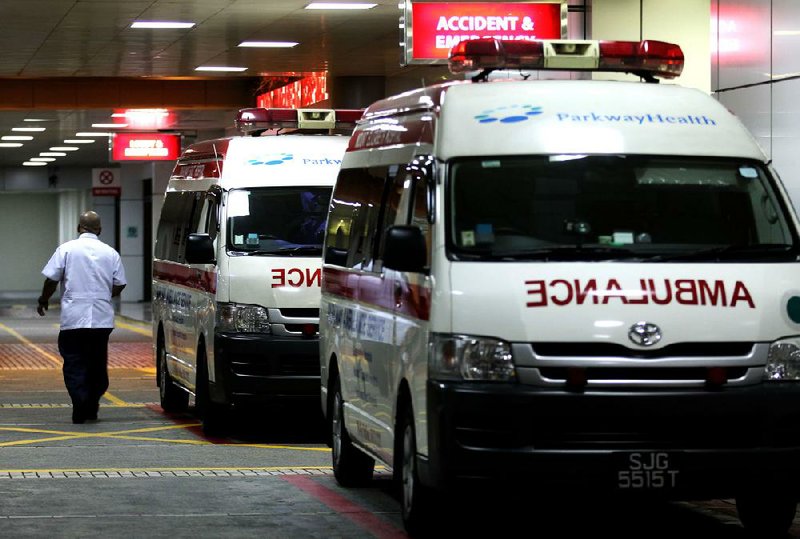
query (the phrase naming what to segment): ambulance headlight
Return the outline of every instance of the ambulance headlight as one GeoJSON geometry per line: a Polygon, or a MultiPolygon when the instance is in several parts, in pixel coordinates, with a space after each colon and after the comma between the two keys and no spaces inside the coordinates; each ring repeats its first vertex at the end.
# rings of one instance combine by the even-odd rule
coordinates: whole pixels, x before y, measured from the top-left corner
{"type": "Polygon", "coordinates": [[[768,381],[800,380],[800,336],[775,341],[771,344],[765,369],[764,379],[768,381]]]}
{"type": "Polygon", "coordinates": [[[218,305],[216,321],[217,329],[222,332],[253,333],[270,333],[271,330],[269,320],[268,312],[266,308],[254,305],[246,305],[231,303],[222,303],[218,305]]]}
{"type": "Polygon", "coordinates": [[[459,335],[436,334],[432,336],[429,357],[429,378],[436,380],[499,381],[513,381],[517,378],[509,343],[497,339],[459,335]]]}

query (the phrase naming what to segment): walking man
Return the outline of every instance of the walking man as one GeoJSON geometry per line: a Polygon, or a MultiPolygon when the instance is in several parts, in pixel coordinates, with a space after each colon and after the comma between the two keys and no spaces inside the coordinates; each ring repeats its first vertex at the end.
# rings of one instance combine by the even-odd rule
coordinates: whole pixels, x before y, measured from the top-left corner
{"type": "Polygon", "coordinates": [[[109,338],[114,326],[114,310],[110,298],[119,295],[126,285],[125,275],[120,256],[115,250],[98,239],[101,229],[100,217],[93,211],[87,211],[80,215],[78,227],[79,238],[60,245],[42,270],[45,279],[41,295],[38,299],[37,313],[44,317],[50,298],[61,282],[61,308],[58,344],[59,351],[64,360],[63,371],[64,381],[73,404],[72,421],[78,424],[97,419],[100,399],[108,388],[107,355],[109,338]]]}

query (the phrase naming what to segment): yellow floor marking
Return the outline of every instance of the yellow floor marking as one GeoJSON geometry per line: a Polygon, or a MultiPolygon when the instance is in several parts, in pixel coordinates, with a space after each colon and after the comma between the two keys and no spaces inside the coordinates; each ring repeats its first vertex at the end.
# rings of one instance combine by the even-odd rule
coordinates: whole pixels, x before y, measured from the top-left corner
{"type": "Polygon", "coordinates": [[[147,367],[145,368],[137,368],[136,370],[143,373],[143,374],[154,375],[156,374],[156,368],[152,367],[147,367]]]}
{"type": "Polygon", "coordinates": [[[0,324],[0,328],[10,334],[23,343],[30,346],[42,356],[59,367],[59,369],[62,365],[62,361],[54,355],[47,352],[37,345],[11,328],[1,323],[0,324]]]}
{"type": "MultiPolygon", "coordinates": [[[[0,473],[8,474],[13,473],[77,473],[84,472],[88,473],[93,472],[119,473],[130,472],[171,472],[194,471],[224,471],[241,469],[259,471],[280,471],[290,469],[319,470],[331,470],[332,466],[313,466],[293,465],[291,466],[259,467],[236,466],[220,467],[161,467],[139,468],[87,468],[65,469],[14,469],[4,470],[0,469],[0,473]]],[[[376,470],[382,467],[376,466],[376,470]]]]}
{"type": "MultiPolygon", "coordinates": [[[[0,328],[9,333],[23,343],[31,347],[44,357],[53,363],[59,366],[59,369],[63,364],[62,360],[47,352],[31,341],[11,328],[1,323],[0,324],[0,328]]],[[[128,406],[128,403],[108,392],[105,392],[104,397],[114,404],[121,406],[128,406]]]]}
{"type": "Polygon", "coordinates": [[[200,426],[199,422],[187,424],[153,427],[98,433],[67,431],[47,429],[39,429],[20,427],[0,427],[0,431],[48,434],[56,436],[34,439],[0,442],[0,447],[23,445],[29,445],[44,442],[86,438],[107,438],[140,441],[151,441],[176,444],[203,445],[221,445],[235,447],[295,450],[300,451],[331,451],[327,448],[290,446],[286,445],[261,444],[223,443],[214,443],[207,440],[195,439],[170,439],[141,436],[133,436],[136,434],[181,429],[200,426]]]}
{"type": "Polygon", "coordinates": [[[119,317],[115,317],[115,325],[118,327],[129,330],[134,332],[145,336],[152,337],[152,328],[133,324],[124,321],[119,317]]]}

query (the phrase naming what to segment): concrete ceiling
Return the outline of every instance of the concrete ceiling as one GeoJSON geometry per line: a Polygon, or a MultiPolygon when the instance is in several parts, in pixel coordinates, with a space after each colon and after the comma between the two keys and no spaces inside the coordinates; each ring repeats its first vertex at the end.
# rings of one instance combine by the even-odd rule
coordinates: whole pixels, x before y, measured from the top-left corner
{"type": "MultiPolygon", "coordinates": [[[[409,71],[431,69],[426,67],[402,68],[400,64],[398,0],[370,0],[378,6],[362,11],[320,11],[303,9],[311,0],[0,0],[0,135],[30,135],[35,137],[20,148],[0,148],[0,167],[19,167],[23,161],[75,137],[75,132],[91,130],[91,123],[109,123],[113,107],[82,108],[81,93],[74,100],[74,108],[51,99],[46,105],[33,98],[21,98],[9,90],[25,83],[55,93],[69,80],[80,80],[101,97],[109,78],[131,80],[172,80],[197,81],[202,77],[233,82],[245,77],[263,77],[289,72],[329,71],[329,76],[407,76],[409,71]],[[131,29],[137,21],[164,20],[196,23],[192,29],[131,29]],[[243,40],[299,42],[291,49],[238,48],[243,40]],[[240,66],[248,69],[240,74],[209,74],[196,71],[197,66],[240,66]],[[42,133],[12,133],[12,127],[46,127],[42,133]],[[35,118],[46,122],[25,122],[35,118]]],[[[231,128],[236,108],[232,107],[177,108],[168,129],[194,134],[231,128]]],[[[107,139],[101,139],[55,161],[51,166],[102,165],[108,161],[107,139]]]]}

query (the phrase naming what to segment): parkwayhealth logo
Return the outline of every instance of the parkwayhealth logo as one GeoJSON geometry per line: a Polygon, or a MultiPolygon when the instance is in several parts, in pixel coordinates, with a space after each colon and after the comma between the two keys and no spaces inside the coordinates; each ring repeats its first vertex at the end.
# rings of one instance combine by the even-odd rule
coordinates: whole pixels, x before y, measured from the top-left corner
{"type": "Polygon", "coordinates": [[[654,124],[667,124],[705,126],[716,126],[717,122],[714,119],[704,115],[678,115],[653,113],[638,115],[606,114],[591,113],[579,114],[560,112],[556,114],[558,122],[588,124],[633,124],[637,125],[654,124]]]}

